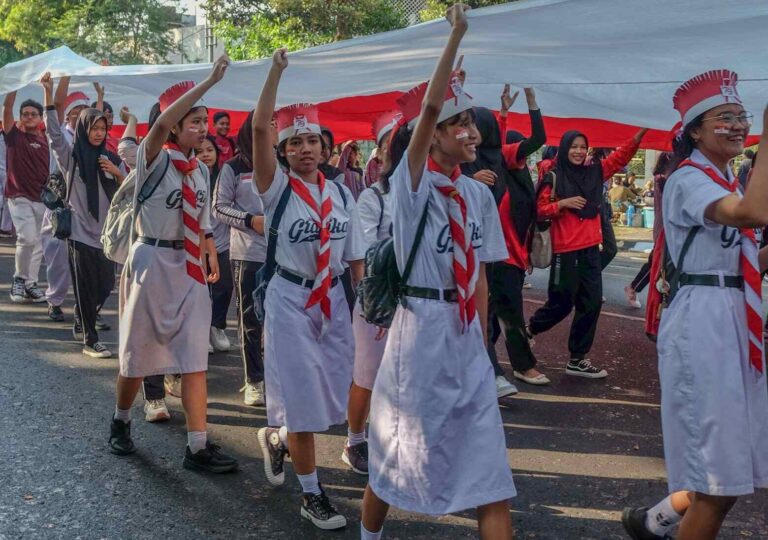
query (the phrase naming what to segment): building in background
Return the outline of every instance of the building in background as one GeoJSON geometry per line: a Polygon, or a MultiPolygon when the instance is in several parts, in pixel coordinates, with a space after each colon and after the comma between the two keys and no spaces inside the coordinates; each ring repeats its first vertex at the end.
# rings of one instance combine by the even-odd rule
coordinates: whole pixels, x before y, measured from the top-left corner
{"type": "Polygon", "coordinates": [[[207,22],[204,11],[201,6],[201,2],[197,0],[188,0],[181,2],[180,8],[185,12],[181,15],[180,24],[170,30],[178,50],[167,57],[168,62],[173,64],[190,63],[202,63],[211,62],[226,52],[223,44],[218,42],[207,22]]]}

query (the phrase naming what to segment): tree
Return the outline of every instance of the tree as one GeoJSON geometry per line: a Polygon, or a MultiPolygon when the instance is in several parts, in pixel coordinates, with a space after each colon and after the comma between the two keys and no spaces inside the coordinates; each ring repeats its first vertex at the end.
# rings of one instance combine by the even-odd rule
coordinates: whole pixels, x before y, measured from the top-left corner
{"type": "Polygon", "coordinates": [[[179,24],[180,18],[177,11],[178,1],[139,0],[0,0],[0,39],[8,41],[18,51],[26,55],[37,54],[65,44],[77,53],[99,62],[105,60],[112,64],[162,62],[175,47],[169,29],[179,24]]]}
{"type": "MultiPolygon", "coordinates": [[[[448,8],[455,3],[453,0],[427,0],[426,7],[420,13],[420,17],[422,21],[427,21],[442,17],[444,16],[448,8]]],[[[473,8],[479,8],[506,3],[510,0],[463,0],[463,2],[473,8]]]]}
{"type": "Polygon", "coordinates": [[[267,57],[277,48],[284,47],[295,50],[358,36],[401,28],[407,23],[400,5],[388,0],[357,0],[353,2],[346,0],[272,0],[266,1],[244,0],[209,0],[206,4],[206,12],[214,27],[217,36],[224,42],[228,52],[233,59],[245,59],[267,57]]]}

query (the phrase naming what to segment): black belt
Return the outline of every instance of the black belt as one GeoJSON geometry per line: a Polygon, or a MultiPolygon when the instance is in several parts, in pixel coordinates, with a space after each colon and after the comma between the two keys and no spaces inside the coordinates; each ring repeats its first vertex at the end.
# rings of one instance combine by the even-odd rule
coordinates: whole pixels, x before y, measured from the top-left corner
{"type": "MultiPolygon", "coordinates": [[[[276,273],[283,278],[295,284],[300,285],[304,287],[312,289],[314,285],[314,279],[307,279],[278,266],[276,270],[276,273]]],[[[338,277],[333,277],[331,281],[331,287],[334,287],[338,282],[338,277]]]]}
{"type": "Polygon", "coordinates": [[[448,302],[458,302],[458,291],[455,289],[450,289],[446,290],[421,287],[405,286],[402,291],[405,296],[435,300],[440,300],[448,302]]]}
{"type": "Polygon", "coordinates": [[[742,276],[701,275],[681,273],[679,280],[679,286],[692,285],[743,289],[744,284],[744,280],[742,276]]]}
{"type": "Polygon", "coordinates": [[[145,236],[139,236],[136,240],[141,243],[163,248],[170,248],[176,250],[180,250],[184,249],[184,240],[165,240],[147,237],[145,236]]]}

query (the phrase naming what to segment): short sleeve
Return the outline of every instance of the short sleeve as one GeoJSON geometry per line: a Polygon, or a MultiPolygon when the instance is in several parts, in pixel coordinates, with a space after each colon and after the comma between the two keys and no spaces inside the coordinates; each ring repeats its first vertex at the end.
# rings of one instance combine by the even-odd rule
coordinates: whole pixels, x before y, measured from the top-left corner
{"type": "Polygon", "coordinates": [[[162,154],[166,150],[161,150],[152,162],[152,163],[147,164],[146,159],[146,139],[139,144],[136,155],[136,186],[137,192],[155,169],[160,166],[162,154]]]}
{"type": "Polygon", "coordinates": [[[362,192],[357,202],[359,216],[362,227],[362,233],[366,246],[370,246],[375,243],[378,237],[378,230],[382,215],[382,206],[376,193],[371,187],[362,192]]]}
{"type": "Polygon", "coordinates": [[[408,151],[403,154],[401,161],[390,178],[391,191],[394,201],[394,215],[398,218],[403,218],[410,219],[414,212],[420,215],[428,199],[429,193],[429,183],[426,172],[426,162],[423,167],[425,172],[422,176],[422,179],[416,192],[412,190],[412,181],[408,165],[408,151]]]}
{"type": "Polygon", "coordinates": [[[254,188],[259,196],[263,205],[265,214],[269,213],[273,210],[273,206],[276,205],[279,199],[280,195],[288,184],[288,176],[281,167],[276,166],[272,183],[266,192],[262,193],[259,190],[254,176],[253,182],[254,188]]]}
{"type": "Polygon", "coordinates": [[[482,194],[483,246],[478,252],[478,259],[481,263],[507,260],[510,257],[503,234],[497,206],[493,197],[489,190],[482,188],[482,194]]]}
{"type": "Polygon", "coordinates": [[[364,259],[367,246],[364,240],[363,233],[363,227],[358,210],[357,204],[352,197],[350,191],[344,186],[341,187],[346,191],[347,203],[347,210],[349,214],[349,228],[345,243],[343,257],[343,261],[355,261],[364,259]]]}
{"type": "Polygon", "coordinates": [[[692,167],[685,167],[672,174],[665,184],[663,200],[663,213],[665,220],[675,225],[682,227],[704,226],[710,223],[704,216],[706,210],[711,204],[724,198],[732,193],[718,185],[704,173],[692,167]]]}

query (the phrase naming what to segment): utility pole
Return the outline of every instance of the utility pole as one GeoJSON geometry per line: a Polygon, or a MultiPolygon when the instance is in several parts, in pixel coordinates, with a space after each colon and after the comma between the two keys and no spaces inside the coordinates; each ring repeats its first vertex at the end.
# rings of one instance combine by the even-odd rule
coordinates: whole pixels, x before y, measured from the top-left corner
{"type": "Polygon", "coordinates": [[[209,25],[206,19],[205,31],[206,41],[206,46],[208,53],[208,62],[213,63],[215,59],[214,58],[215,49],[217,45],[217,39],[214,34],[213,27],[209,25]]]}

